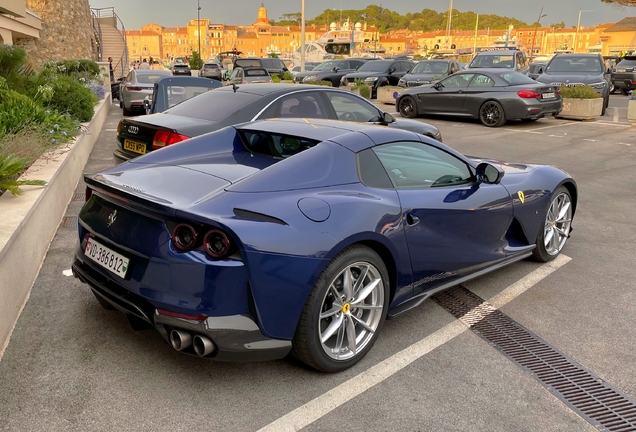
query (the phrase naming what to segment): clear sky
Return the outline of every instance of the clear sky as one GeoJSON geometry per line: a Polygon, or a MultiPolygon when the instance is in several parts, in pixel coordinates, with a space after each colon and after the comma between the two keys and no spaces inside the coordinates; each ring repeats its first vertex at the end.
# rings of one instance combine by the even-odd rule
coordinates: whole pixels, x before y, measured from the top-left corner
{"type": "MultiPolygon", "coordinates": [[[[535,22],[543,5],[546,16],[541,22],[546,24],[564,21],[569,26],[576,26],[579,10],[586,9],[594,11],[582,13],[581,26],[589,26],[604,22],[615,22],[627,16],[636,16],[636,7],[621,7],[609,5],[596,0],[454,0],[454,8],[463,12],[471,10],[477,13],[502,15],[516,18],[529,23],[535,22]]],[[[92,8],[114,7],[127,29],[139,29],[143,24],[154,23],[164,26],[185,25],[189,20],[197,17],[197,0],[89,0],[92,8]]],[[[200,0],[201,18],[207,17],[213,22],[230,24],[247,25],[255,21],[262,0],[200,0]]],[[[361,9],[374,2],[370,0],[306,0],[306,16],[308,20],[327,9],[361,9]]],[[[418,12],[425,8],[441,11],[448,10],[449,0],[396,0],[379,2],[375,3],[383,5],[402,14],[409,12],[418,12]]],[[[278,19],[283,13],[300,12],[301,0],[264,0],[269,19],[278,19]]]]}

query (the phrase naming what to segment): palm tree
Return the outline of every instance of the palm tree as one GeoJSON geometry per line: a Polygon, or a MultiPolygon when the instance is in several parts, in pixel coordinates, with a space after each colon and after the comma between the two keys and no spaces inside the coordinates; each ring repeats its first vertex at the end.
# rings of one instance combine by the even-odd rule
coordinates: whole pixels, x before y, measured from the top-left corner
{"type": "Polygon", "coordinates": [[[24,171],[25,166],[31,161],[27,158],[21,158],[11,155],[0,155],[0,191],[6,190],[10,192],[14,195],[20,195],[22,191],[19,186],[28,185],[33,185],[42,186],[46,185],[46,182],[41,180],[16,180],[16,178],[20,173],[24,171]]]}

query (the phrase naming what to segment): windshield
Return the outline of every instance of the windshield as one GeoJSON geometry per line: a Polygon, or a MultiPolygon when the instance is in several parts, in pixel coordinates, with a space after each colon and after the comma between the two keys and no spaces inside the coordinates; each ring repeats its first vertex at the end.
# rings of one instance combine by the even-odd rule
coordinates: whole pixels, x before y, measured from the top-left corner
{"type": "Polygon", "coordinates": [[[219,69],[219,65],[217,64],[212,63],[210,64],[206,64],[205,63],[204,68],[211,69],[219,69]]]}
{"type": "Polygon", "coordinates": [[[520,73],[514,72],[504,72],[496,74],[500,77],[510,85],[519,85],[532,84],[536,84],[536,81],[529,77],[520,73]]]}
{"type": "Polygon", "coordinates": [[[317,66],[312,70],[316,71],[328,71],[333,69],[340,61],[339,60],[337,61],[330,61],[322,63],[317,66]]]}
{"type": "Polygon", "coordinates": [[[358,72],[383,72],[387,71],[392,62],[376,60],[377,61],[370,61],[361,66],[358,70],[358,72]]]}
{"type": "Polygon", "coordinates": [[[568,56],[556,56],[550,63],[547,68],[547,72],[584,72],[601,73],[602,70],[601,63],[598,57],[568,56]]]}
{"type": "Polygon", "coordinates": [[[449,68],[449,63],[445,62],[422,61],[417,64],[411,72],[413,74],[443,74],[447,72],[449,68]]]}
{"type": "Polygon", "coordinates": [[[219,121],[232,115],[238,110],[256,102],[261,96],[245,93],[235,93],[231,91],[227,91],[213,92],[207,92],[195,98],[189,99],[171,109],[167,112],[171,114],[210,121],[219,121]]]}
{"type": "Polygon", "coordinates": [[[629,60],[625,59],[616,65],[617,70],[618,69],[620,69],[631,68],[636,67],[636,60],[629,60]]]}
{"type": "Polygon", "coordinates": [[[260,59],[238,59],[236,60],[235,61],[235,66],[238,67],[260,67],[261,65],[260,59]]]}
{"type": "Polygon", "coordinates": [[[474,58],[470,64],[470,68],[514,68],[514,59],[513,55],[502,55],[488,54],[486,55],[478,55],[474,58]]]}

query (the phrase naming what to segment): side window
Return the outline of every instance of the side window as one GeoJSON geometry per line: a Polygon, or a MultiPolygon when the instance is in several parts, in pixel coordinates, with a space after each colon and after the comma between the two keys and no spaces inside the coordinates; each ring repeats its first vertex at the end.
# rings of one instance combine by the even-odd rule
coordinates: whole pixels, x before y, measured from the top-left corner
{"type": "Polygon", "coordinates": [[[261,60],[262,64],[262,67],[267,69],[271,69],[274,68],[273,62],[271,60],[267,59],[263,59],[261,60]]]}
{"type": "Polygon", "coordinates": [[[493,87],[495,83],[491,78],[485,75],[480,74],[476,74],[472,80],[469,85],[469,87],[493,87]]]}
{"type": "Polygon", "coordinates": [[[335,66],[339,69],[337,70],[342,70],[349,69],[349,62],[347,61],[341,61],[335,66]]]}
{"type": "Polygon", "coordinates": [[[459,75],[453,75],[445,79],[440,82],[444,88],[466,88],[475,74],[466,73],[459,75]]]}
{"type": "Polygon", "coordinates": [[[524,54],[520,52],[518,53],[517,54],[517,69],[524,68],[526,65],[526,58],[524,54]]]}
{"type": "Polygon", "coordinates": [[[385,189],[389,189],[393,188],[393,184],[372,148],[359,152],[357,156],[358,172],[361,183],[368,187],[385,189]]]}
{"type": "Polygon", "coordinates": [[[350,65],[350,69],[355,69],[358,67],[362,66],[365,63],[357,60],[351,60],[349,61],[350,65]]]}
{"type": "Polygon", "coordinates": [[[412,68],[412,65],[410,63],[406,62],[401,62],[400,65],[400,71],[407,72],[412,68]]]}
{"type": "Polygon", "coordinates": [[[328,91],[325,93],[328,99],[337,115],[338,119],[348,121],[364,122],[379,121],[379,111],[374,105],[365,101],[360,98],[344,92],[328,91]]]}
{"type": "Polygon", "coordinates": [[[328,118],[327,112],[321,99],[319,94],[312,92],[301,92],[285,97],[278,102],[280,106],[280,117],[311,118],[328,118]]]}
{"type": "Polygon", "coordinates": [[[373,150],[388,174],[393,186],[397,189],[423,189],[448,186],[454,186],[472,182],[472,174],[468,166],[461,160],[433,146],[418,142],[398,142],[375,147],[373,150]]]}

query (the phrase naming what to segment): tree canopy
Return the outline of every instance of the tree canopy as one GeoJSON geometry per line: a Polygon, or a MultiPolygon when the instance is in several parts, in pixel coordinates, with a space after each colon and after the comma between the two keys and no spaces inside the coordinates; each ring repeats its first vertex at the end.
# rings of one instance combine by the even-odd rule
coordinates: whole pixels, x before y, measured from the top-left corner
{"type": "MultiPolygon", "coordinates": [[[[430,31],[447,29],[448,11],[439,12],[431,9],[424,9],[420,12],[410,13],[403,15],[378,5],[370,5],[363,9],[357,10],[353,9],[343,10],[326,9],[319,15],[308,21],[308,24],[328,25],[332,22],[342,22],[348,19],[353,23],[359,22],[374,25],[382,32],[393,30],[406,29],[414,31],[430,31]]],[[[536,23],[529,24],[515,18],[508,17],[491,14],[479,14],[479,28],[506,29],[511,24],[515,27],[533,27],[536,23]]],[[[465,12],[453,10],[452,28],[458,30],[474,30],[476,22],[477,14],[471,11],[465,12]]],[[[281,16],[279,21],[269,21],[274,25],[298,25],[300,18],[300,13],[290,13],[281,16]]],[[[612,0],[617,2],[624,1],[636,2],[636,0],[612,0]]]]}

